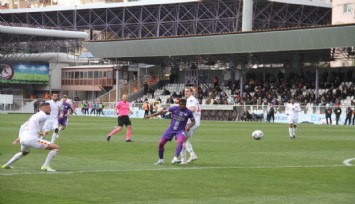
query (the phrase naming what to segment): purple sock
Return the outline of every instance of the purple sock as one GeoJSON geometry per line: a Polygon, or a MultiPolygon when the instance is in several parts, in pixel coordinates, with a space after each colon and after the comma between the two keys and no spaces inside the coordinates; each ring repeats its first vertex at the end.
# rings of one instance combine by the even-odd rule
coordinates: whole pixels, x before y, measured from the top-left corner
{"type": "Polygon", "coordinates": [[[164,153],[164,147],[167,141],[168,140],[166,140],[162,138],[161,139],[159,145],[158,151],[159,159],[163,159],[164,153]]]}
{"type": "Polygon", "coordinates": [[[183,142],[185,141],[185,137],[183,136],[179,136],[177,140],[178,144],[177,143],[175,155],[177,157],[179,156],[183,146],[183,142]]]}

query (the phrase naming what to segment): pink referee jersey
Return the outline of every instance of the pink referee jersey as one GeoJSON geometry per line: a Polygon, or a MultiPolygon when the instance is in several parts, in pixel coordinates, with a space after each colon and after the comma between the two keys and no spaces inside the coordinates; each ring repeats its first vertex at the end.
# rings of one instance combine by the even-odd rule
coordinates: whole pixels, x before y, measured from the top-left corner
{"type": "Polygon", "coordinates": [[[118,102],[117,101],[116,107],[118,111],[118,113],[122,116],[128,116],[129,114],[129,106],[130,108],[129,104],[130,106],[129,102],[126,102],[122,100],[118,102]]]}

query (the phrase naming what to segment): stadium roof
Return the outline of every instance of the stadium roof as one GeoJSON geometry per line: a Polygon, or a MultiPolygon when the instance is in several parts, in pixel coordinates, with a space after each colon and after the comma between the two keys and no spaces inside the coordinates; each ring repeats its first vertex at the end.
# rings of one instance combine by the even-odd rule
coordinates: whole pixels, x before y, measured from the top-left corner
{"type": "Polygon", "coordinates": [[[259,59],[273,63],[281,63],[286,60],[290,60],[294,53],[301,55],[308,61],[316,60],[312,58],[330,58],[330,49],[340,47],[350,47],[355,46],[355,24],[348,24],[350,25],[317,27],[298,29],[286,29],[258,32],[244,32],[232,34],[227,34],[200,36],[153,39],[132,40],[118,41],[92,42],[86,42],[86,47],[97,57],[114,58],[118,59],[131,60],[138,62],[153,63],[148,58],[154,59],[158,62],[164,58],[174,56],[193,56],[232,55],[236,55],[245,60],[248,54],[259,55],[259,59]]]}
{"type": "Polygon", "coordinates": [[[58,38],[77,39],[83,39],[88,38],[89,34],[85,32],[71,31],[56,30],[48,29],[36,28],[22,27],[6,26],[0,25],[0,37],[2,35],[1,34],[6,35],[6,34],[13,35],[25,35],[34,36],[51,37],[58,38]]]}
{"type": "Polygon", "coordinates": [[[112,8],[127,7],[142,6],[153,5],[168,4],[185,3],[194,2],[198,2],[202,0],[151,0],[149,1],[135,1],[131,2],[109,3],[103,3],[81,4],[73,4],[60,6],[51,6],[39,8],[34,8],[14,9],[0,10],[0,13],[28,13],[33,12],[52,11],[60,11],[71,10],[69,11],[76,10],[87,9],[112,8]]]}
{"type": "Polygon", "coordinates": [[[83,63],[87,63],[87,60],[81,59],[77,59],[77,57],[72,55],[69,55],[65,53],[54,53],[48,52],[50,53],[24,53],[8,54],[3,57],[5,58],[1,58],[2,56],[0,55],[0,59],[4,60],[5,61],[41,61],[50,62],[71,63],[76,63],[78,64],[83,63]]]}
{"type": "MultiPolygon", "coordinates": [[[[73,4],[67,5],[51,6],[38,8],[34,8],[12,9],[0,10],[0,13],[29,13],[33,12],[54,11],[77,10],[88,9],[111,8],[127,7],[142,6],[157,5],[166,4],[187,3],[192,2],[209,1],[207,0],[142,0],[140,1],[125,2],[115,3],[103,3],[81,4],[73,4]]],[[[321,7],[332,8],[332,4],[323,2],[307,0],[253,0],[259,2],[273,2],[289,4],[293,4],[310,6],[321,7]]]]}
{"type": "Polygon", "coordinates": [[[321,7],[332,8],[332,3],[329,1],[324,1],[306,0],[269,0],[267,1],[274,2],[288,4],[294,4],[301,5],[312,6],[321,7]]]}

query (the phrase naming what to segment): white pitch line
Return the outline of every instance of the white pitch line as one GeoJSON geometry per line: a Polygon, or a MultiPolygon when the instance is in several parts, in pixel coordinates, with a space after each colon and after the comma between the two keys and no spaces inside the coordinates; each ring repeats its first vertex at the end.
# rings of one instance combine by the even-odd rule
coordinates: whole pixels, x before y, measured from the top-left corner
{"type": "Polygon", "coordinates": [[[353,160],[355,160],[355,158],[349,158],[351,159],[344,160],[343,163],[345,166],[352,166],[352,164],[350,162],[353,160]]]}
{"type": "MultiPolygon", "coordinates": [[[[30,175],[53,174],[51,175],[60,174],[66,174],[87,173],[92,173],[113,172],[122,172],[143,171],[160,171],[181,170],[201,170],[222,169],[273,169],[294,168],[319,168],[340,167],[344,167],[344,165],[306,165],[304,166],[265,166],[243,167],[182,167],[176,168],[178,167],[170,168],[162,168],[140,169],[136,169],[114,170],[99,170],[77,171],[66,171],[60,172],[62,171],[52,172],[34,172],[28,173],[24,172],[20,173],[1,173],[0,176],[7,176],[26,175],[30,175]]],[[[5,171],[12,171],[10,170],[2,170],[5,171]]]]}

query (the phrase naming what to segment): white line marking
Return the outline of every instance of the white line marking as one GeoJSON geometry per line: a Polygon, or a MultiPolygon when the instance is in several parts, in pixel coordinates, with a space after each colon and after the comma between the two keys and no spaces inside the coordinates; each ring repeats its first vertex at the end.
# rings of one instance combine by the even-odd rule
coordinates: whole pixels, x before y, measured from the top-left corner
{"type": "Polygon", "coordinates": [[[352,166],[352,164],[350,162],[353,160],[355,160],[355,158],[349,158],[351,159],[344,160],[343,163],[345,166],[352,166]]]}
{"type": "MultiPolygon", "coordinates": [[[[107,170],[99,170],[77,171],[66,171],[60,172],[62,171],[52,172],[30,172],[8,173],[4,173],[6,174],[1,173],[0,176],[6,176],[25,175],[29,175],[54,174],[52,175],[59,174],[66,174],[87,173],[92,173],[113,172],[122,172],[143,171],[159,171],[180,170],[201,170],[222,169],[273,169],[294,168],[319,168],[340,167],[344,167],[344,165],[307,165],[303,166],[265,166],[243,167],[191,167],[185,166],[185,167],[163,168],[140,169],[129,169],[107,170]]],[[[5,170],[8,171],[12,171],[10,170],[5,170]]]]}

